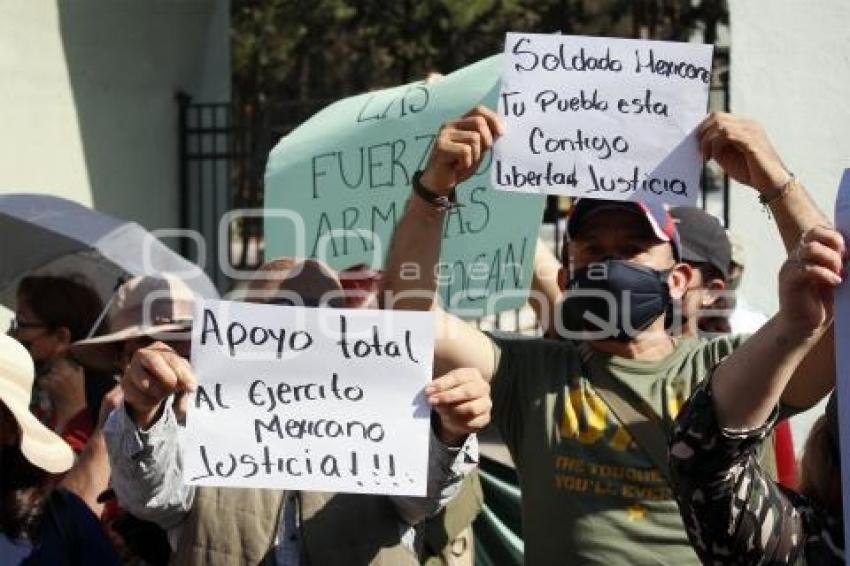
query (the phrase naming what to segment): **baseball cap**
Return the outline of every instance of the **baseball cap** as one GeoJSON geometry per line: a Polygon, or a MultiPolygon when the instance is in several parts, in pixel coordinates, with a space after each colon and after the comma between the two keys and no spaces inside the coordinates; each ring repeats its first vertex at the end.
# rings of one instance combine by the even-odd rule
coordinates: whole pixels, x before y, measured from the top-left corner
{"type": "Polygon", "coordinates": [[[727,232],[715,217],[699,208],[683,206],[671,209],[670,213],[678,227],[682,245],[682,260],[687,262],[702,263],[708,263],[719,271],[724,279],[728,279],[732,258],[732,247],[727,232]]]}
{"type": "Polygon", "coordinates": [[[567,223],[567,234],[570,239],[574,239],[582,226],[592,214],[603,210],[622,209],[636,212],[646,219],[655,236],[660,240],[671,244],[676,261],[681,261],[681,244],[676,225],[668,212],[660,202],[654,201],[619,201],[585,198],[580,198],[575,203],[569,215],[567,223]]]}

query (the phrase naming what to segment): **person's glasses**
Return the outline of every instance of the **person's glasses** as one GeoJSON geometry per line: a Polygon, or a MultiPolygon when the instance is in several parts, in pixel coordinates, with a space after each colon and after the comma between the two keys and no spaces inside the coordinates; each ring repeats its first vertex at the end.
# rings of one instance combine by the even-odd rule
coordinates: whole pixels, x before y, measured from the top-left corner
{"type": "Polygon", "coordinates": [[[44,323],[30,322],[21,320],[16,317],[11,320],[9,326],[8,333],[15,333],[21,330],[29,329],[42,328],[46,328],[50,325],[44,323]]]}

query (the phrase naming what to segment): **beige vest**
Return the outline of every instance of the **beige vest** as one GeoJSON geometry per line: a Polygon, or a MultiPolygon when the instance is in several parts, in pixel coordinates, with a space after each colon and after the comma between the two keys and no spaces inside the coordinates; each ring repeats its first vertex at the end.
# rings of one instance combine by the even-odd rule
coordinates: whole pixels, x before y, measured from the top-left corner
{"type": "MultiPolygon", "coordinates": [[[[415,566],[421,563],[420,558],[401,544],[398,516],[391,500],[382,496],[313,492],[301,492],[301,547],[304,563],[313,566],[415,566]]],[[[271,490],[196,487],[193,507],[184,522],[180,540],[170,562],[175,565],[253,565],[274,563],[274,545],[284,492],[271,490]]],[[[483,498],[477,472],[466,478],[460,492],[442,512],[418,527],[424,538],[424,559],[433,554],[439,554],[471,524],[480,509],[483,498]]],[[[446,563],[438,557],[436,564],[446,563]]]]}

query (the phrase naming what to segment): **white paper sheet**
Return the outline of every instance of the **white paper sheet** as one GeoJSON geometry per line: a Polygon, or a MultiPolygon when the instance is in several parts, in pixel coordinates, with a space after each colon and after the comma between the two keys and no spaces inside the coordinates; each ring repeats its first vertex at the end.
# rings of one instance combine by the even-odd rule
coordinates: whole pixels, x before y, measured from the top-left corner
{"type": "Polygon", "coordinates": [[[208,300],[197,304],[192,339],[192,365],[200,388],[191,401],[184,444],[184,478],[188,484],[423,496],[426,492],[430,409],[422,390],[431,377],[434,334],[432,313],[273,306],[208,300]]]}
{"type": "Polygon", "coordinates": [[[706,114],[713,52],[712,45],[594,37],[507,33],[504,66],[498,110],[505,123],[507,133],[496,142],[492,175],[493,186],[503,190],[568,195],[617,200],[659,200],[674,205],[695,204],[698,195],[702,163],[694,131],[706,114]]]}

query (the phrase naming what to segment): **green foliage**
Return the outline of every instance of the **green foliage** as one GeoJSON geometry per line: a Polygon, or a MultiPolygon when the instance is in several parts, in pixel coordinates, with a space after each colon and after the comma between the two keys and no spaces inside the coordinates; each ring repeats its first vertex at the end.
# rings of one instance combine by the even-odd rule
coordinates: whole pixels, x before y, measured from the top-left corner
{"type": "Polygon", "coordinates": [[[502,50],[506,31],[550,32],[686,40],[695,30],[704,29],[705,40],[712,41],[716,25],[727,20],[725,0],[319,0],[232,0],[232,49],[235,99],[254,108],[284,103],[301,104],[311,100],[327,100],[419,79],[431,72],[446,73],[502,50]]]}

